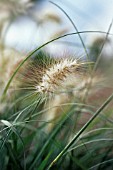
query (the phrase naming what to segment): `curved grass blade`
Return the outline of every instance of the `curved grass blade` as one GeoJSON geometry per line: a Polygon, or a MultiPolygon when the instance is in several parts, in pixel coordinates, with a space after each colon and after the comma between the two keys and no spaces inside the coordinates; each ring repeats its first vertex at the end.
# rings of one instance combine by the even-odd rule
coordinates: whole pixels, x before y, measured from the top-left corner
{"type": "MultiPolygon", "coordinates": [[[[66,12],[67,11],[62,10],[64,9],[62,8],[57,4],[51,1],[48,1],[57,7],[64,13],[71,23],[76,31],[78,35],[83,47],[87,57],[88,62],[90,58],[89,57],[89,53],[88,55],[87,49],[81,36],[79,32],[77,27],[70,17],[66,12]]],[[[90,66],[90,64],[88,65],[90,66]]],[[[91,67],[89,67],[89,68],[90,68],[91,67]]]]}
{"type": "Polygon", "coordinates": [[[23,159],[24,163],[24,170],[26,170],[25,156],[25,148],[24,143],[22,138],[18,132],[13,125],[14,124],[12,124],[6,120],[1,120],[2,123],[12,129],[9,130],[11,130],[15,133],[22,143],[24,154],[24,161],[23,159]]]}
{"type": "Polygon", "coordinates": [[[67,122],[65,121],[70,118],[70,117],[73,113],[73,111],[72,111],[67,115],[63,116],[56,127],[54,129],[50,135],[49,135],[48,139],[43,146],[40,152],[38,150],[37,153],[37,157],[35,157],[31,164],[31,167],[30,165],[29,170],[32,170],[37,162],[40,158],[45,150],[47,148],[51,141],[57,134],[61,128],[61,126],[65,123],[63,122],[67,122]]]}
{"type": "Polygon", "coordinates": [[[13,162],[14,165],[15,163],[16,168],[23,170],[21,169],[23,169],[18,159],[16,154],[15,154],[13,149],[12,151],[11,145],[10,147],[7,143],[5,144],[9,153],[9,155],[13,162]]]}
{"type": "MultiPolygon", "coordinates": [[[[102,33],[106,34],[106,32],[98,31],[83,31],[79,32],[69,33],[56,38],[49,41],[45,43],[31,52],[20,64],[19,66],[18,64],[18,66],[15,70],[13,74],[6,85],[6,86],[3,92],[1,99],[1,101],[3,101],[9,87],[13,79],[17,73],[18,71],[27,60],[38,51],[44,47],[52,42],[53,42],[61,38],[72,35],[75,35],[79,33],[79,34],[84,33],[102,33]]],[[[110,35],[112,35],[111,33],[110,35]]]]}
{"type": "Polygon", "coordinates": [[[59,154],[52,162],[49,166],[47,170],[51,170],[50,169],[65,153],[66,151],[67,153],[67,150],[71,147],[69,146],[73,146],[72,145],[80,136],[85,130],[92,122],[100,113],[111,101],[113,98],[113,92],[112,94],[103,104],[95,113],[89,120],[80,130],[73,138],[65,147],[59,154]]]}
{"type": "Polygon", "coordinates": [[[86,142],[83,143],[72,148],[68,150],[65,154],[72,151],[73,150],[74,150],[87,144],[90,144],[96,142],[109,141],[113,141],[113,137],[112,139],[106,138],[102,138],[100,139],[96,139],[86,142]]]}
{"type": "Polygon", "coordinates": [[[108,160],[95,165],[88,169],[91,170],[99,166],[113,161],[113,159],[110,159],[108,160]]]}
{"type": "MultiPolygon", "coordinates": [[[[113,24],[113,18],[109,26],[105,39],[100,50],[100,52],[98,56],[97,55],[97,59],[93,69],[93,72],[97,69],[98,64],[101,58],[101,54],[104,47],[107,39],[108,39],[109,34],[113,24]]],[[[92,73],[92,74],[93,74],[94,73],[92,73]]]]}
{"type": "Polygon", "coordinates": [[[48,162],[48,160],[50,157],[52,153],[52,151],[50,151],[50,152],[42,162],[40,166],[39,165],[38,170],[44,170],[44,169],[46,166],[48,162]]]}
{"type": "Polygon", "coordinates": [[[106,40],[107,40],[111,29],[113,24],[113,18],[110,24],[107,32],[106,35],[105,39],[100,50],[100,52],[98,56],[97,55],[97,59],[93,69],[93,73],[97,68],[98,64],[101,58],[102,51],[106,42],[106,40]]]}

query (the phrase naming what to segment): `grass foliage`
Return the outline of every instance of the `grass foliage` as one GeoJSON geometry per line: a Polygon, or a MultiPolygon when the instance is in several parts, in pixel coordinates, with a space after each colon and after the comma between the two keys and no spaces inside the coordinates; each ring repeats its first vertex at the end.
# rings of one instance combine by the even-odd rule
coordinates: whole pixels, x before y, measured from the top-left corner
{"type": "MultiPolygon", "coordinates": [[[[111,73],[112,67],[112,63],[110,59],[109,62],[105,62],[102,58],[103,53],[102,52],[109,37],[112,24],[111,22],[107,32],[96,31],[103,35],[104,38],[98,52],[94,48],[93,51],[95,55],[92,63],[92,53],[93,43],[89,52],[81,36],[86,33],[94,34],[95,31],[87,31],[79,32],[76,26],[66,12],[59,6],[53,3],[55,5],[65,14],[75,29],[75,33],[68,33],[48,41],[33,51],[25,57],[19,58],[16,64],[11,61],[9,66],[10,72],[7,71],[8,62],[2,62],[0,73],[1,98],[0,103],[0,170],[65,170],[100,170],[104,169],[105,170],[112,169],[113,165],[113,110],[112,103],[113,95],[112,84],[113,82],[111,73]],[[66,36],[75,36],[75,35],[79,37],[86,56],[87,60],[83,60],[78,57],[79,62],[81,63],[85,62],[86,64],[75,70],[73,65],[69,71],[69,66],[64,66],[63,69],[57,68],[58,74],[54,73],[47,75],[51,81],[47,82],[58,86],[58,91],[47,92],[38,92],[36,86],[40,84],[43,76],[55,68],[60,66],[58,64],[63,60],[65,64],[65,55],[63,59],[55,58],[44,52],[44,47],[66,36]],[[5,67],[4,76],[2,71],[5,67]],[[61,82],[63,76],[63,83],[58,83],[61,82]],[[6,73],[8,73],[8,77],[7,79],[6,73]]],[[[5,47],[1,46],[1,51],[4,51],[5,47]]],[[[67,53],[66,58],[70,57],[67,53]]],[[[2,57],[1,62],[4,58],[3,54],[2,57]]],[[[76,59],[71,56],[74,61],[76,59]]]]}

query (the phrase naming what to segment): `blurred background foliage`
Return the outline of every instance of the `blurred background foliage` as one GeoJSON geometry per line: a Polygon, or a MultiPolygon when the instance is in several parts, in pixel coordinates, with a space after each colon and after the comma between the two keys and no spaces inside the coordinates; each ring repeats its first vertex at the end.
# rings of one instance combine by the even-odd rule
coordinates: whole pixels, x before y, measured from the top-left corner
{"type": "MultiPolygon", "coordinates": [[[[78,2],[78,8],[73,1],[62,1],[64,0],[58,2],[59,6],[67,12],[77,27],[78,31],[83,31],[81,36],[86,47],[89,58],[89,61],[82,43],[78,34],[60,39],[49,44],[38,51],[27,60],[12,81],[5,98],[0,103],[0,169],[3,170],[9,169],[14,170],[43,170],[48,169],[57,170],[81,170],[92,169],[97,170],[106,169],[104,170],[112,169],[113,165],[113,135],[112,131],[113,119],[113,102],[104,110],[100,114],[76,139],[65,152],[63,156],[50,168],[48,168],[56,157],[81,130],[82,128],[95,113],[107,98],[113,91],[113,74],[112,76],[113,66],[112,35],[108,34],[112,32],[112,27],[110,15],[109,15],[109,22],[107,17],[105,18],[104,14],[99,16],[99,10],[103,8],[107,13],[109,6],[105,5],[103,1],[95,2],[95,8],[93,9],[90,1],[83,2],[78,2]],[[83,62],[87,62],[91,63],[90,68],[87,66],[77,72],[78,76],[74,73],[66,81],[65,85],[67,88],[65,93],[56,94],[51,98],[47,98],[46,102],[40,99],[39,95],[33,89],[29,89],[36,79],[34,81],[34,69],[38,67],[41,69],[46,65],[46,67],[57,59],[70,57],[76,58],[83,62]],[[99,20],[94,18],[92,13],[96,13],[97,12],[99,20]],[[101,23],[101,16],[102,18],[102,29],[97,25],[101,23]],[[85,7],[94,11],[84,10],[85,7]],[[98,31],[91,33],[84,31],[98,31]],[[104,20],[108,21],[103,26],[104,20]],[[92,26],[87,23],[93,22],[92,26]],[[93,77],[90,76],[93,71],[93,77]]],[[[59,9],[56,6],[45,0],[0,0],[0,90],[0,98],[2,95],[5,87],[18,66],[29,54],[33,50],[46,42],[63,35],[72,32],[76,32],[66,15],[59,9]]],[[[39,73],[40,69],[36,72],[39,73]]]]}

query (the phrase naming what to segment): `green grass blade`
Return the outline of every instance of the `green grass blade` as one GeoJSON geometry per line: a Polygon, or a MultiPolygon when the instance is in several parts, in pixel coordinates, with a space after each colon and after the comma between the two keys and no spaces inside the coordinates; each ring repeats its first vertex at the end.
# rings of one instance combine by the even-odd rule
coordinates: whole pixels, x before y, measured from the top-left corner
{"type": "Polygon", "coordinates": [[[73,113],[73,111],[69,113],[69,114],[62,118],[57,127],[56,126],[50,135],[48,139],[45,143],[43,147],[40,152],[39,152],[37,156],[33,161],[31,164],[30,168],[28,169],[31,170],[32,170],[36,163],[40,158],[40,157],[43,153],[47,147],[51,142],[51,141],[57,134],[61,128],[61,127],[64,123],[73,113]]]}
{"type": "MultiPolygon", "coordinates": [[[[67,17],[73,26],[77,33],[81,42],[87,57],[88,62],[90,58],[89,57],[89,53],[88,55],[87,49],[81,36],[79,32],[77,27],[73,21],[70,17],[66,12],[66,11],[63,10],[60,6],[55,3],[51,1],[48,1],[58,7],[67,17]]],[[[89,65],[90,67],[90,64],[89,65]]]]}
{"type": "Polygon", "coordinates": [[[111,101],[113,98],[113,93],[103,104],[95,113],[89,120],[80,130],[73,138],[66,146],[59,154],[52,162],[48,168],[47,170],[48,170],[61,158],[70,147],[80,136],[84,131],[91,123],[100,113],[111,101]]]}
{"type": "MultiPolygon", "coordinates": [[[[49,41],[37,48],[30,53],[20,64],[16,69],[11,77],[6,85],[6,86],[3,92],[1,99],[1,101],[3,101],[9,87],[13,79],[19,70],[26,61],[38,51],[42,49],[44,47],[52,42],[53,42],[64,37],[72,35],[75,35],[79,33],[79,34],[84,33],[102,33],[106,34],[106,32],[98,31],[83,31],[79,32],[69,33],[56,38],[49,41]]],[[[112,35],[111,33],[110,35],[112,35]]]]}
{"type": "Polygon", "coordinates": [[[42,162],[40,166],[39,165],[38,170],[44,170],[48,162],[48,160],[50,157],[52,153],[51,151],[42,162]]]}

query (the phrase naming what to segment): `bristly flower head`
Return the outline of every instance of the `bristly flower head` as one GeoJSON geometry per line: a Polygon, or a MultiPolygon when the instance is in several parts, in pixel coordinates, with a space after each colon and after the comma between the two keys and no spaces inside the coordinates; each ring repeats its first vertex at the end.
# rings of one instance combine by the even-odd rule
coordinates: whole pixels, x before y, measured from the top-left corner
{"type": "Polygon", "coordinates": [[[36,86],[37,92],[45,93],[52,92],[50,93],[54,92],[55,88],[60,85],[62,81],[66,78],[67,74],[71,73],[72,68],[77,64],[76,60],[72,61],[71,61],[67,59],[59,61],[46,70],[43,76],[42,77],[42,81],[36,86]]]}
{"type": "Polygon", "coordinates": [[[41,98],[46,97],[48,98],[49,96],[51,97],[57,94],[61,93],[65,93],[69,92],[70,93],[73,89],[77,88],[78,83],[83,80],[84,77],[87,73],[85,68],[87,67],[88,62],[84,61],[82,61],[78,58],[77,60],[75,57],[70,57],[69,55],[62,58],[52,57],[41,52],[34,58],[30,59],[24,67],[22,68],[21,69],[17,76],[19,78],[17,78],[20,83],[20,89],[25,89],[29,91],[29,90],[41,97],[41,98]],[[71,81],[72,83],[74,79],[75,84],[71,86],[71,81]]]}
{"type": "Polygon", "coordinates": [[[80,69],[84,63],[79,63],[77,59],[63,58],[65,59],[59,59],[57,62],[57,60],[47,68],[44,71],[40,82],[37,82],[37,85],[35,87],[37,92],[43,94],[52,94],[52,93],[60,91],[63,87],[64,86],[65,88],[65,80],[74,73],[79,74],[81,74],[77,71],[80,70],[80,69]]]}

